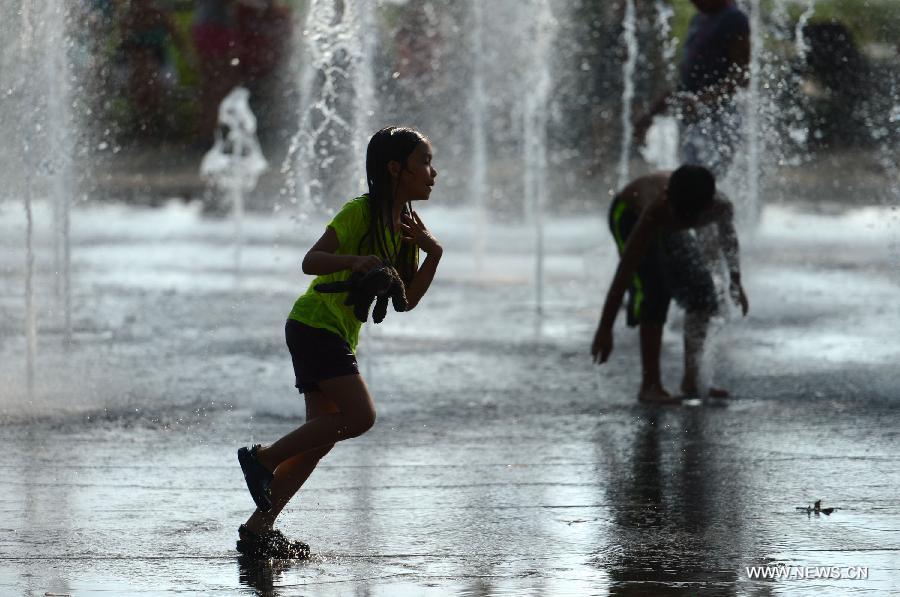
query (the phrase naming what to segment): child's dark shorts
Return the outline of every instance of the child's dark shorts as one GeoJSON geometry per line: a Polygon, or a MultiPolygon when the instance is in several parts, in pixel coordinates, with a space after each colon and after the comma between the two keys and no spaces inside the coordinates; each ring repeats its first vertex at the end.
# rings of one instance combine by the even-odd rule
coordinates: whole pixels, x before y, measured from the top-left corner
{"type": "MultiPolygon", "coordinates": [[[[689,313],[713,316],[718,312],[718,300],[715,285],[698,241],[691,231],[677,231],[655,240],[639,265],[630,286],[627,308],[627,322],[632,328],[642,322],[662,324],[666,321],[668,309],[672,298],[689,313]]],[[[626,241],[637,222],[638,216],[621,197],[616,196],[612,202],[609,213],[609,225],[620,254],[624,251],[626,241]]]]}
{"type": "Polygon", "coordinates": [[[292,319],[288,319],[285,325],[286,342],[291,355],[296,379],[296,386],[302,394],[319,389],[318,382],[341,376],[359,374],[358,364],[355,355],[347,342],[335,333],[324,329],[312,327],[292,319]]]}

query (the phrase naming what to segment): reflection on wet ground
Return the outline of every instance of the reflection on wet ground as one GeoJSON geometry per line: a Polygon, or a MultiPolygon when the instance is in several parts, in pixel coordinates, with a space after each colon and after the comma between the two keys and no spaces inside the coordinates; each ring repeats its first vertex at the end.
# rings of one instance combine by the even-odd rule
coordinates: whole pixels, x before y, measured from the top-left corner
{"type": "MultiPolygon", "coordinates": [[[[714,350],[717,379],[736,394],[730,402],[655,409],[634,401],[638,365],[635,335],[620,329],[613,361],[600,370],[590,364],[587,347],[614,255],[599,219],[548,222],[547,308],[540,318],[533,309],[527,230],[498,226],[480,273],[469,253],[464,214],[434,210],[427,221],[448,249],[435,288],[419,309],[364,332],[360,364],[376,398],[380,417],[374,430],[333,450],[279,523],[285,534],[310,542],[315,555],[308,561],[246,562],[235,552],[236,529],[251,507],[234,456],[236,446],[270,440],[299,422],[303,405],[293,392],[281,331],[284,313],[305,281],[292,270],[318,229],[259,217],[246,224],[245,272],[238,278],[229,266],[229,223],[202,221],[188,206],[144,212],[110,207],[76,213],[74,342],[68,351],[58,347],[59,330],[48,299],[39,347],[39,378],[34,399],[21,394],[20,294],[10,289],[1,298],[0,376],[6,389],[0,425],[8,453],[0,465],[0,594],[472,595],[879,595],[900,592],[900,531],[897,357],[897,253],[885,250],[900,227],[890,211],[823,217],[772,207],[745,246],[744,265],[752,314],[724,328],[714,350]],[[751,580],[747,567],[783,565],[819,578],[751,580]],[[819,499],[838,510],[829,516],[795,510],[819,499]],[[867,566],[868,579],[830,577],[867,566]]],[[[679,317],[666,330],[664,378],[674,386],[680,367],[679,317]]],[[[15,248],[5,233],[2,275],[8,289],[22,282],[15,248]]],[[[50,296],[49,272],[43,271],[41,296],[50,296]]]]}

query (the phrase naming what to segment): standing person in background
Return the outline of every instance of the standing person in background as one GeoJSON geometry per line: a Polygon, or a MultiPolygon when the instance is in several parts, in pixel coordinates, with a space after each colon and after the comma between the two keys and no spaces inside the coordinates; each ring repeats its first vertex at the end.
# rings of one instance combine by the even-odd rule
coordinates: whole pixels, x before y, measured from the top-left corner
{"type": "Polygon", "coordinates": [[[680,65],[680,85],[678,90],[665,93],[653,103],[649,111],[635,121],[635,137],[640,144],[656,115],[672,110],[681,122],[681,163],[704,165],[718,177],[724,176],[732,161],[736,147],[741,137],[741,122],[734,96],[739,88],[746,87],[749,81],[750,41],[749,18],[730,0],[691,0],[699,12],[691,19],[680,65]]]}

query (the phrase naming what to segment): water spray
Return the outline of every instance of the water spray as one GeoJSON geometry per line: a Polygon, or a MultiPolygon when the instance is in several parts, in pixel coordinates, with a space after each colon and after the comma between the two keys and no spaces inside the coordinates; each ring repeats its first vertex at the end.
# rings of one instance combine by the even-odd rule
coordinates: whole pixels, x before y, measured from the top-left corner
{"type": "Polygon", "coordinates": [[[483,270],[483,261],[486,250],[487,212],[487,178],[486,173],[488,157],[487,152],[487,129],[485,119],[487,105],[484,88],[485,79],[484,42],[485,29],[483,4],[481,0],[471,0],[471,12],[473,23],[471,30],[472,66],[473,71],[469,104],[471,119],[472,148],[470,164],[471,170],[468,189],[470,200],[474,203],[475,215],[473,251],[475,271],[480,275],[483,270]]]}
{"type": "Polygon", "coordinates": [[[621,188],[627,184],[630,176],[629,166],[633,132],[632,117],[632,104],[635,92],[634,76],[639,49],[636,31],[636,13],[634,0],[626,0],[623,24],[623,35],[627,52],[627,56],[623,66],[623,84],[621,117],[622,131],[621,151],[618,172],[617,187],[621,188]]]}
{"type": "Polygon", "coordinates": [[[555,30],[555,22],[548,0],[537,0],[538,6],[534,9],[536,29],[533,34],[531,47],[534,54],[534,64],[525,94],[523,110],[524,180],[525,205],[535,228],[535,272],[536,308],[539,313],[543,308],[544,264],[544,202],[546,197],[547,159],[547,118],[551,81],[549,57],[555,30]]]}
{"type": "Polygon", "coordinates": [[[200,166],[200,174],[218,189],[224,192],[232,207],[235,225],[235,272],[241,272],[241,253],[243,241],[242,226],[244,215],[244,195],[254,189],[260,175],[269,167],[256,137],[257,123],[256,118],[249,106],[249,91],[242,87],[235,87],[221,102],[218,111],[218,123],[213,146],[205,155],[200,166]]]}

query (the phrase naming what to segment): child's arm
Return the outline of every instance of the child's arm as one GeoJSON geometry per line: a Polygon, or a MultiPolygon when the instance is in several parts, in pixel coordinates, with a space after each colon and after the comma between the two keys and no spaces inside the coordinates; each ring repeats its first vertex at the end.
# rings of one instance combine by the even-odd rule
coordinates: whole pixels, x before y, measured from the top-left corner
{"type": "Polygon", "coordinates": [[[626,291],[658,228],[658,218],[655,213],[666,208],[659,202],[650,206],[643,212],[627,241],[605,301],[600,322],[596,331],[592,346],[592,354],[595,362],[605,363],[612,351],[613,345],[612,329],[626,291]]]}
{"type": "Polygon", "coordinates": [[[419,268],[406,290],[407,304],[407,310],[413,309],[418,303],[427,291],[435,275],[437,267],[442,255],[442,247],[430,232],[416,213],[412,212],[411,216],[404,214],[401,224],[401,228],[404,240],[415,244],[426,254],[426,258],[419,268]]]}
{"type": "Polygon", "coordinates": [[[325,275],[348,269],[355,271],[366,272],[382,265],[382,260],[376,256],[339,255],[335,254],[340,245],[337,234],[334,229],[329,226],[321,237],[307,252],[302,263],[302,272],[309,275],[325,275]]]}

